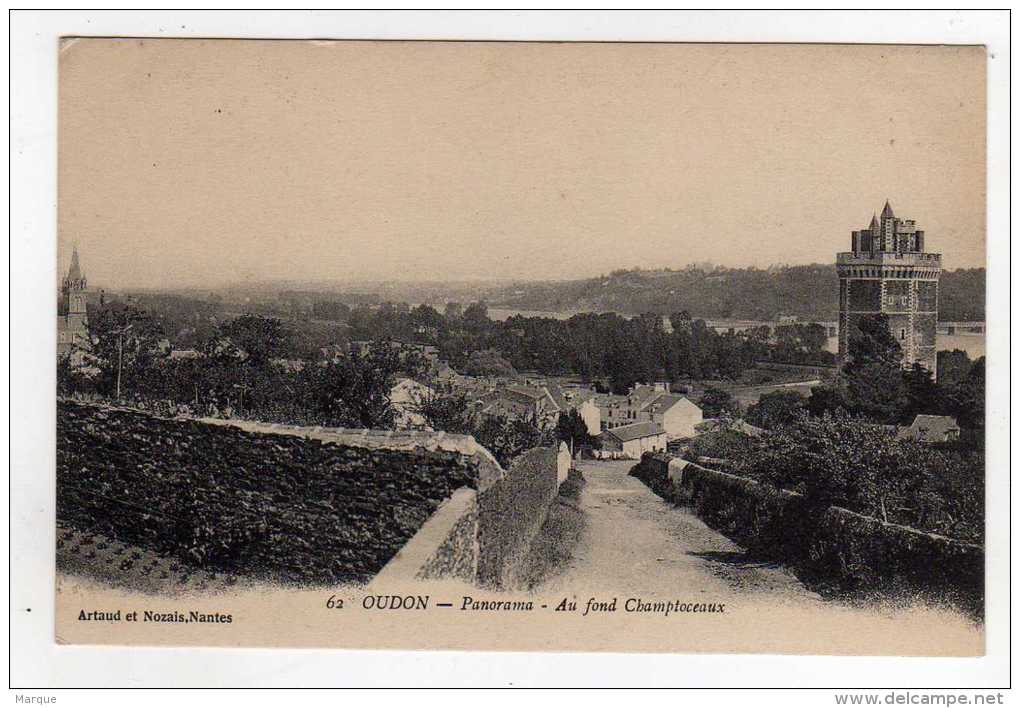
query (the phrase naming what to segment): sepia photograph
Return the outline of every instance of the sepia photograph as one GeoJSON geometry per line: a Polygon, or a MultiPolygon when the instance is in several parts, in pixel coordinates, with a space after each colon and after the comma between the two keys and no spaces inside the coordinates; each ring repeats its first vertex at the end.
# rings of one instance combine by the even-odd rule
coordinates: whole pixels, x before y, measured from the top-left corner
{"type": "Polygon", "coordinates": [[[56,278],[47,308],[55,305],[55,442],[52,643],[63,645],[688,654],[983,657],[987,650],[987,518],[986,351],[988,237],[988,47],[979,44],[513,41],[176,37],[170,25],[164,36],[61,36],[56,47],[56,278]]]}

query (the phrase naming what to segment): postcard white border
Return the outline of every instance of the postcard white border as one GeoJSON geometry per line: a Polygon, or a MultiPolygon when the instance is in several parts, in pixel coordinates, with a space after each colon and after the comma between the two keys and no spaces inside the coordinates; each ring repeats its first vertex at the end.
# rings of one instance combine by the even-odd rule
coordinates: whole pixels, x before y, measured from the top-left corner
{"type": "MultiPolygon", "coordinates": [[[[9,17],[11,32],[11,300],[11,526],[13,587],[11,609],[12,686],[469,686],[766,686],[789,687],[848,686],[1006,686],[1009,680],[1009,387],[1009,92],[1009,15],[1003,12],[822,11],[698,12],[397,12],[61,11],[12,13],[9,17]],[[987,656],[981,659],[931,659],[764,656],[384,652],[64,647],[53,643],[54,431],[53,427],[55,282],[57,38],[61,35],[187,37],[690,41],[985,44],[988,48],[988,380],[988,520],[987,656]]],[[[784,693],[783,706],[833,701],[813,692],[784,693]]],[[[104,694],[103,704],[136,701],[129,693],[104,694]]],[[[151,696],[155,705],[191,699],[187,696],[151,696]]],[[[745,697],[769,705],[770,696],[745,697]]],[[[25,695],[51,695],[53,691],[25,691],[25,695]]]]}

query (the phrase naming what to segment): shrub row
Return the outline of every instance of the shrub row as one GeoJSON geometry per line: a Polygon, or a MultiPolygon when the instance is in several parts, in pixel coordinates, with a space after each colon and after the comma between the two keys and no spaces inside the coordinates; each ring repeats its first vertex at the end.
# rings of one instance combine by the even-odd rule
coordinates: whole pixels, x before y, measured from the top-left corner
{"type": "Polygon", "coordinates": [[[686,463],[679,480],[669,480],[669,455],[646,453],[631,472],[664,498],[691,507],[704,522],[746,548],[750,556],[785,562],[796,568],[810,583],[844,592],[915,593],[980,614],[983,606],[984,572],[984,547],[889,523],[836,507],[814,508],[803,495],[773,488],[749,479],[686,463]]]}

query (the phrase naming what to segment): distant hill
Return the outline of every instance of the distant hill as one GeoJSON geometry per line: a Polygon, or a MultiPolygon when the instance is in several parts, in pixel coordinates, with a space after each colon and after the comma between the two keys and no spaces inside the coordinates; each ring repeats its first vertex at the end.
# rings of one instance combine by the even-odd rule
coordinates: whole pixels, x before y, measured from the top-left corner
{"type": "MultiPolygon", "coordinates": [[[[682,270],[620,270],[601,277],[571,281],[517,283],[491,291],[486,295],[493,306],[526,310],[557,311],[614,311],[623,314],[650,312],[666,314],[686,309],[692,316],[702,318],[772,320],[781,315],[794,315],[804,320],[832,321],[838,318],[838,280],[835,265],[785,266],[763,269],[690,268],[682,270]]],[[[982,321],[985,316],[985,269],[948,270],[942,274],[940,285],[940,321],[982,321]]]]}

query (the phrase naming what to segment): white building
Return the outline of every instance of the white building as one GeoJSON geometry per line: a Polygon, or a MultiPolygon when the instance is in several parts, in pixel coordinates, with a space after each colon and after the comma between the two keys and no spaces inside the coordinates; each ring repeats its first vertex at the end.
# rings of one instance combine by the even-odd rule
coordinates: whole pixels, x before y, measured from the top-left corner
{"type": "Polygon", "coordinates": [[[644,452],[666,450],[667,442],[667,434],[661,424],[647,421],[621,426],[606,430],[600,434],[601,448],[597,454],[603,458],[639,459],[644,452]]]}
{"type": "Polygon", "coordinates": [[[600,395],[596,400],[600,409],[600,422],[602,430],[610,430],[618,427],[640,422],[651,422],[658,423],[662,426],[669,440],[696,436],[695,427],[703,421],[703,414],[699,407],[683,395],[670,393],[667,386],[660,384],[634,386],[627,395],[600,395]]]}

